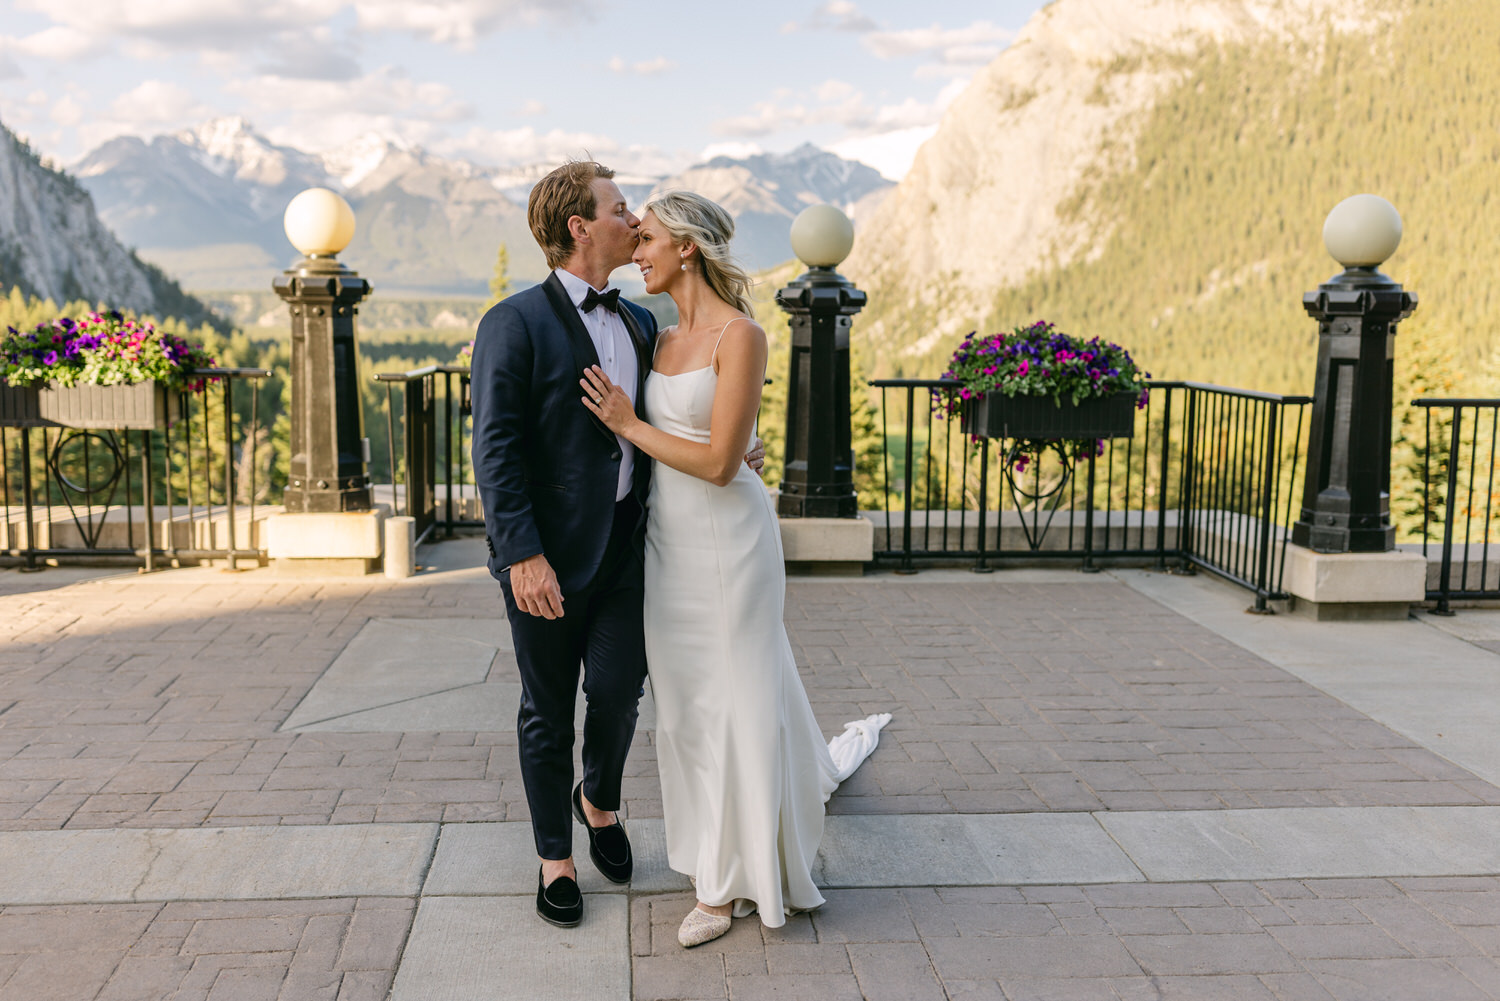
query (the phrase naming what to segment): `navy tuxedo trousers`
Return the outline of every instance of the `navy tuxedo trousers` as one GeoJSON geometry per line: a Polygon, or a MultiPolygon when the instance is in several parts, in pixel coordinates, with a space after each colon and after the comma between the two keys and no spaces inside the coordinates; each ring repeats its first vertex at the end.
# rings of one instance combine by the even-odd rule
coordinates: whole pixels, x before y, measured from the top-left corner
{"type": "Polygon", "coordinates": [[[643,628],[643,567],[636,543],[641,521],[641,507],[632,495],[617,504],[609,541],[599,571],[583,589],[564,595],[563,618],[550,620],[522,612],[516,604],[508,575],[501,582],[523,687],[517,726],[520,762],[538,854],[542,859],[563,859],[572,856],[572,812],[574,716],[581,664],[586,703],[582,753],[584,795],[597,809],[618,810],[623,769],[635,729],[646,668],[643,628]]]}

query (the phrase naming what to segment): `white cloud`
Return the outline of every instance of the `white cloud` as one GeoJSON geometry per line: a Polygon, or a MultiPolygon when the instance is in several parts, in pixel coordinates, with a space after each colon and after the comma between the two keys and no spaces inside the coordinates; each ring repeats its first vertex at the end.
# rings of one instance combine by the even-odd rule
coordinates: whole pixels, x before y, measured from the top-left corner
{"type": "Polygon", "coordinates": [[[93,34],[66,25],[55,25],[35,33],[13,41],[9,47],[21,54],[38,58],[53,60],[65,60],[76,59],[102,51],[105,47],[104,40],[93,34]]]}
{"type": "Polygon", "coordinates": [[[223,89],[238,100],[238,111],[253,120],[278,121],[278,125],[266,134],[276,142],[316,153],[347,143],[373,131],[413,144],[429,145],[442,138],[448,125],[474,118],[474,109],[445,84],[414,79],[400,68],[385,66],[352,81],[312,80],[268,75],[228,81],[223,89]]]}
{"type": "Polygon", "coordinates": [[[924,125],[846,139],[828,146],[829,150],[844,158],[857,160],[874,168],[887,178],[894,181],[900,181],[909,170],[917,151],[923,143],[935,133],[937,125],[924,125]]]}
{"type": "Polygon", "coordinates": [[[195,44],[227,47],[259,41],[280,31],[324,22],[345,5],[343,0],[215,0],[211,4],[193,0],[14,0],[17,7],[49,16],[55,24],[96,39],[143,39],[179,45],[195,44]]]}
{"type": "Polygon", "coordinates": [[[822,103],[814,105],[792,100],[782,103],[771,101],[757,102],[749,113],[715,122],[712,129],[719,134],[747,140],[789,130],[814,126],[838,125],[855,134],[880,133],[935,125],[948,105],[967,84],[967,79],[950,81],[931,102],[924,102],[911,97],[893,104],[873,106],[861,92],[841,81],[827,81],[815,91],[822,103]]]}
{"type": "Polygon", "coordinates": [[[850,0],[829,0],[816,9],[807,22],[789,22],[781,26],[782,33],[790,33],[803,30],[826,30],[856,32],[872,31],[878,28],[876,22],[859,10],[858,6],[850,0]]]}
{"type": "Polygon", "coordinates": [[[337,33],[325,26],[316,26],[304,31],[280,32],[271,44],[265,46],[265,55],[255,69],[262,75],[301,79],[349,81],[360,77],[361,70],[356,55],[359,46],[355,40],[337,33]]]}
{"type": "Polygon", "coordinates": [[[641,76],[655,76],[675,68],[677,64],[664,57],[657,57],[650,60],[628,63],[622,58],[616,55],[607,64],[610,70],[618,74],[631,74],[641,76]]]}
{"type": "Polygon", "coordinates": [[[272,44],[282,32],[307,32],[329,24],[349,11],[361,31],[403,33],[462,48],[470,48],[477,39],[510,24],[532,24],[543,16],[587,17],[595,0],[206,0],[14,0],[16,8],[46,15],[58,26],[96,41],[150,41],[180,52],[183,47],[210,47],[229,50],[272,44]]]}
{"type": "Polygon", "coordinates": [[[965,27],[949,29],[936,24],[926,28],[870,32],[861,39],[864,46],[878,58],[887,60],[916,56],[935,57],[940,64],[978,67],[994,59],[1015,37],[1015,32],[986,21],[979,21],[965,27]]]}
{"type": "Polygon", "coordinates": [[[527,126],[519,129],[493,130],[474,127],[458,138],[441,142],[436,149],[447,155],[454,155],[496,166],[521,166],[544,162],[560,162],[570,157],[580,157],[590,153],[596,157],[606,157],[620,150],[615,139],[596,133],[572,132],[556,129],[543,131],[527,126]]]}
{"type": "Polygon", "coordinates": [[[548,112],[548,108],[546,104],[538,100],[531,99],[524,102],[517,111],[517,114],[527,117],[535,117],[543,115],[548,112]]]}
{"type": "Polygon", "coordinates": [[[186,127],[215,116],[219,111],[199,100],[192,92],[176,84],[158,80],[146,80],[112,100],[107,107],[88,114],[81,105],[73,116],[72,94],[56,102],[50,112],[51,119],[58,124],[71,127],[81,152],[91,151],[107,141],[123,135],[150,135],[186,127]]]}
{"type": "Polygon", "coordinates": [[[76,126],[83,118],[83,107],[70,95],[65,95],[53,104],[51,110],[51,119],[55,124],[65,127],[76,126]]]}
{"type": "Polygon", "coordinates": [[[635,175],[655,177],[681,169],[686,158],[681,153],[673,154],[654,146],[639,144],[622,144],[612,137],[590,132],[575,132],[558,129],[543,131],[527,126],[519,129],[493,130],[475,127],[458,137],[441,139],[430,146],[435,153],[502,168],[521,167],[539,164],[558,164],[570,158],[594,158],[617,170],[621,176],[635,175]]]}
{"type": "Polygon", "coordinates": [[[857,89],[847,82],[838,80],[828,80],[821,84],[815,92],[819,100],[825,103],[848,99],[852,95],[857,94],[857,89]]]}
{"type": "Polygon", "coordinates": [[[446,84],[415,79],[400,67],[384,66],[353,81],[311,80],[271,75],[227,82],[224,90],[242,99],[252,118],[260,117],[260,111],[273,113],[300,106],[313,110],[323,119],[334,120],[346,114],[396,114],[432,121],[453,122],[472,117],[475,110],[446,84]]]}
{"type": "Polygon", "coordinates": [[[736,159],[743,159],[761,154],[765,151],[759,144],[751,142],[729,141],[710,144],[699,153],[698,162],[705,162],[719,156],[724,156],[736,159]]]}
{"type": "Polygon", "coordinates": [[[435,42],[469,48],[480,37],[506,25],[535,23],[544,14],[579,16],[587,14],[591,4],[577,0],[453,0],[355,0],[352,4],[361,27],[370,30],[398,31],[425,37],[435,42]]]}
{"type": "Polygon", "coordinates": [[[160,126],[197,121],[214,116],[213,109],[201,102],[188,90],[174,83],[157,80],[146,80],[113,101],[109,108],[109,117],[118,123],[143,130],[149,126],[160,126]]]}

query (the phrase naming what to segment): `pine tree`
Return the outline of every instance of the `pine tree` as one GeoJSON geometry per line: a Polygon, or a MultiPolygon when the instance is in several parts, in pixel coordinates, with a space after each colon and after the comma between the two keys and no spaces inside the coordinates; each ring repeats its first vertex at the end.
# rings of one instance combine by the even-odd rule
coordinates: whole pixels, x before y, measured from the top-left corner
{"type": "Polygon", "coordinates": [[[1425,519],[1429,533],[1442,531],[1453,411],[1437,408],[1418,408],[1411,404],[1422,397],[1454,397],[1461,382],[1450,338],[1432,327],[1418,334],[1403,329],[1397,337],[1393,397],[1390,505],[1398,541],[1415,541],[1421,538],[1425,519]]]}
{"type": "Polygon", "coordinates": [[[490,300],[486,305],[486,309],[505,299],[512,291],[512,284],[508,271],[508,247],[502,242],[499,247],[493,276],[489,283],[490,300]]]}

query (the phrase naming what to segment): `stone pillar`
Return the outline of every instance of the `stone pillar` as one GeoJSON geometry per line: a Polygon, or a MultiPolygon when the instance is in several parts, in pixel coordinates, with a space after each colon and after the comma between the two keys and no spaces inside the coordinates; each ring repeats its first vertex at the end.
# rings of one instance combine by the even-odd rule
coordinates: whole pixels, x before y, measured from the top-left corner
{"type": "Polygon", "coordinates": [[[1380,198],[1377,204],[1350,200],[1333,210],[1325,227],[1325,239],[1346,270],[1304,297],[1304,308],[1319,323],[1319,346],[1313,408],[1310,425],[1304,497],[1300,517],[1293,527],[1292,542],[1318,552],[1386,552],[1394,549],[1394,529],[1390,522],[1389,503],[1393,370],[1396,325],[1416,309],[1417,297],[1376,269],[1400,241],[1400,217],[1380,198]],[[1357,231],[1344,235],[1340,227],[1357,231]],[[1330,241],[1329,226],[1337,231],[1330,241]]]}
{"type": "Polygon", "coordinates": [[[1310,424],[1303,502],[1286,555],[1284,583],[1296,611],[1319,619],[1405,619],[1411,606],[1425,599],[1426,559],[1419,553],[1396,551],[1389,509],[1393,374],[1396,326],[1416,308],[1417,298],[1377,269],[1399,246],[1402,220],[1390,203],[1373,195],[1357,195],[1337,205],[1323,227],[1325,244],[1345,270],[1304,297],[1304,306],[1320,327],[1314,402],[1310,424]]]}
{"type": "Polygon", "coordinates": [[[792,224],[793,250],[810,269],[776,294],[777,303],[790,315],[791,351],[787,403],[785,466],[777,512],[783,518],[857,518],[857,496],[854,485],[850,417],[850,332],[852,316],[864,307],[867,295],[834,270],[852,248],[853,231],[848,219],[835,206],[821,205],[804,210],[792,224]]]}
{"type": "Polygon", "coordinates": [[[359,391],[356,328],[357,305],[371,292],[370,284],[335,258],[354,235],[354,215],[346,202],[333,191],[315,187],[297,195],[288,206],[285,218],[287,236],[305,257],[273,281],[273,288],[289,306],[292,337],[291,382],[291,459],[283,512],[268,521],[268,552],[278,571],[315,575],[369,573],[379,570],[383,551],[382,523],[389,509],[374,504],[367,469],[368,443],[363,434],[359,391]]]}
{"type": "Polygon", "coordinates": [[[367,468],[357,372],[356,305],[371,291],[368,282],[330,257],[308,258],[275,279],[273,287],[290,308],[292,332],[291,386],[292,390],[290,471],[284,504],[287,511],[313,513],[371,510],[372,500],[367,468]]]}

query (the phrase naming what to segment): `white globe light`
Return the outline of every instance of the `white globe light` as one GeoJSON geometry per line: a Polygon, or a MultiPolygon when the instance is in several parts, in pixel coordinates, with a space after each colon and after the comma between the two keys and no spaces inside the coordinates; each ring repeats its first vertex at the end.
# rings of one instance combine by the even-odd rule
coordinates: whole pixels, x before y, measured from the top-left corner
{"type": "Polygon", "coordinates": [[[833,205],[821,204],[805,208],[792,222],[790,239],[795,255],[808,267],[835,267],[847,257],[853,246],[854,232],[852,223],[844,213],[833,205]]]}
{"type": "Polygon", "coordinates": [[[293,246],[307,256],[335,256],[348,245],[355,231],[355,216],[348,203],[334,191],[316,186],[303,191],[294,197],[287,206],[284,217],[285,232],[293,246]]]}
{"type": "Polygon", "coordinates": [[[1378,267],[1393,255],[1402,239],[1402,221],[1399,213],[1391,203],[1377,195],[1359,194],[1346,199],[1334,207],[1327,217],[1323,230],[1324,243],[1330,254],[1345,267],[1378,267]]]}

